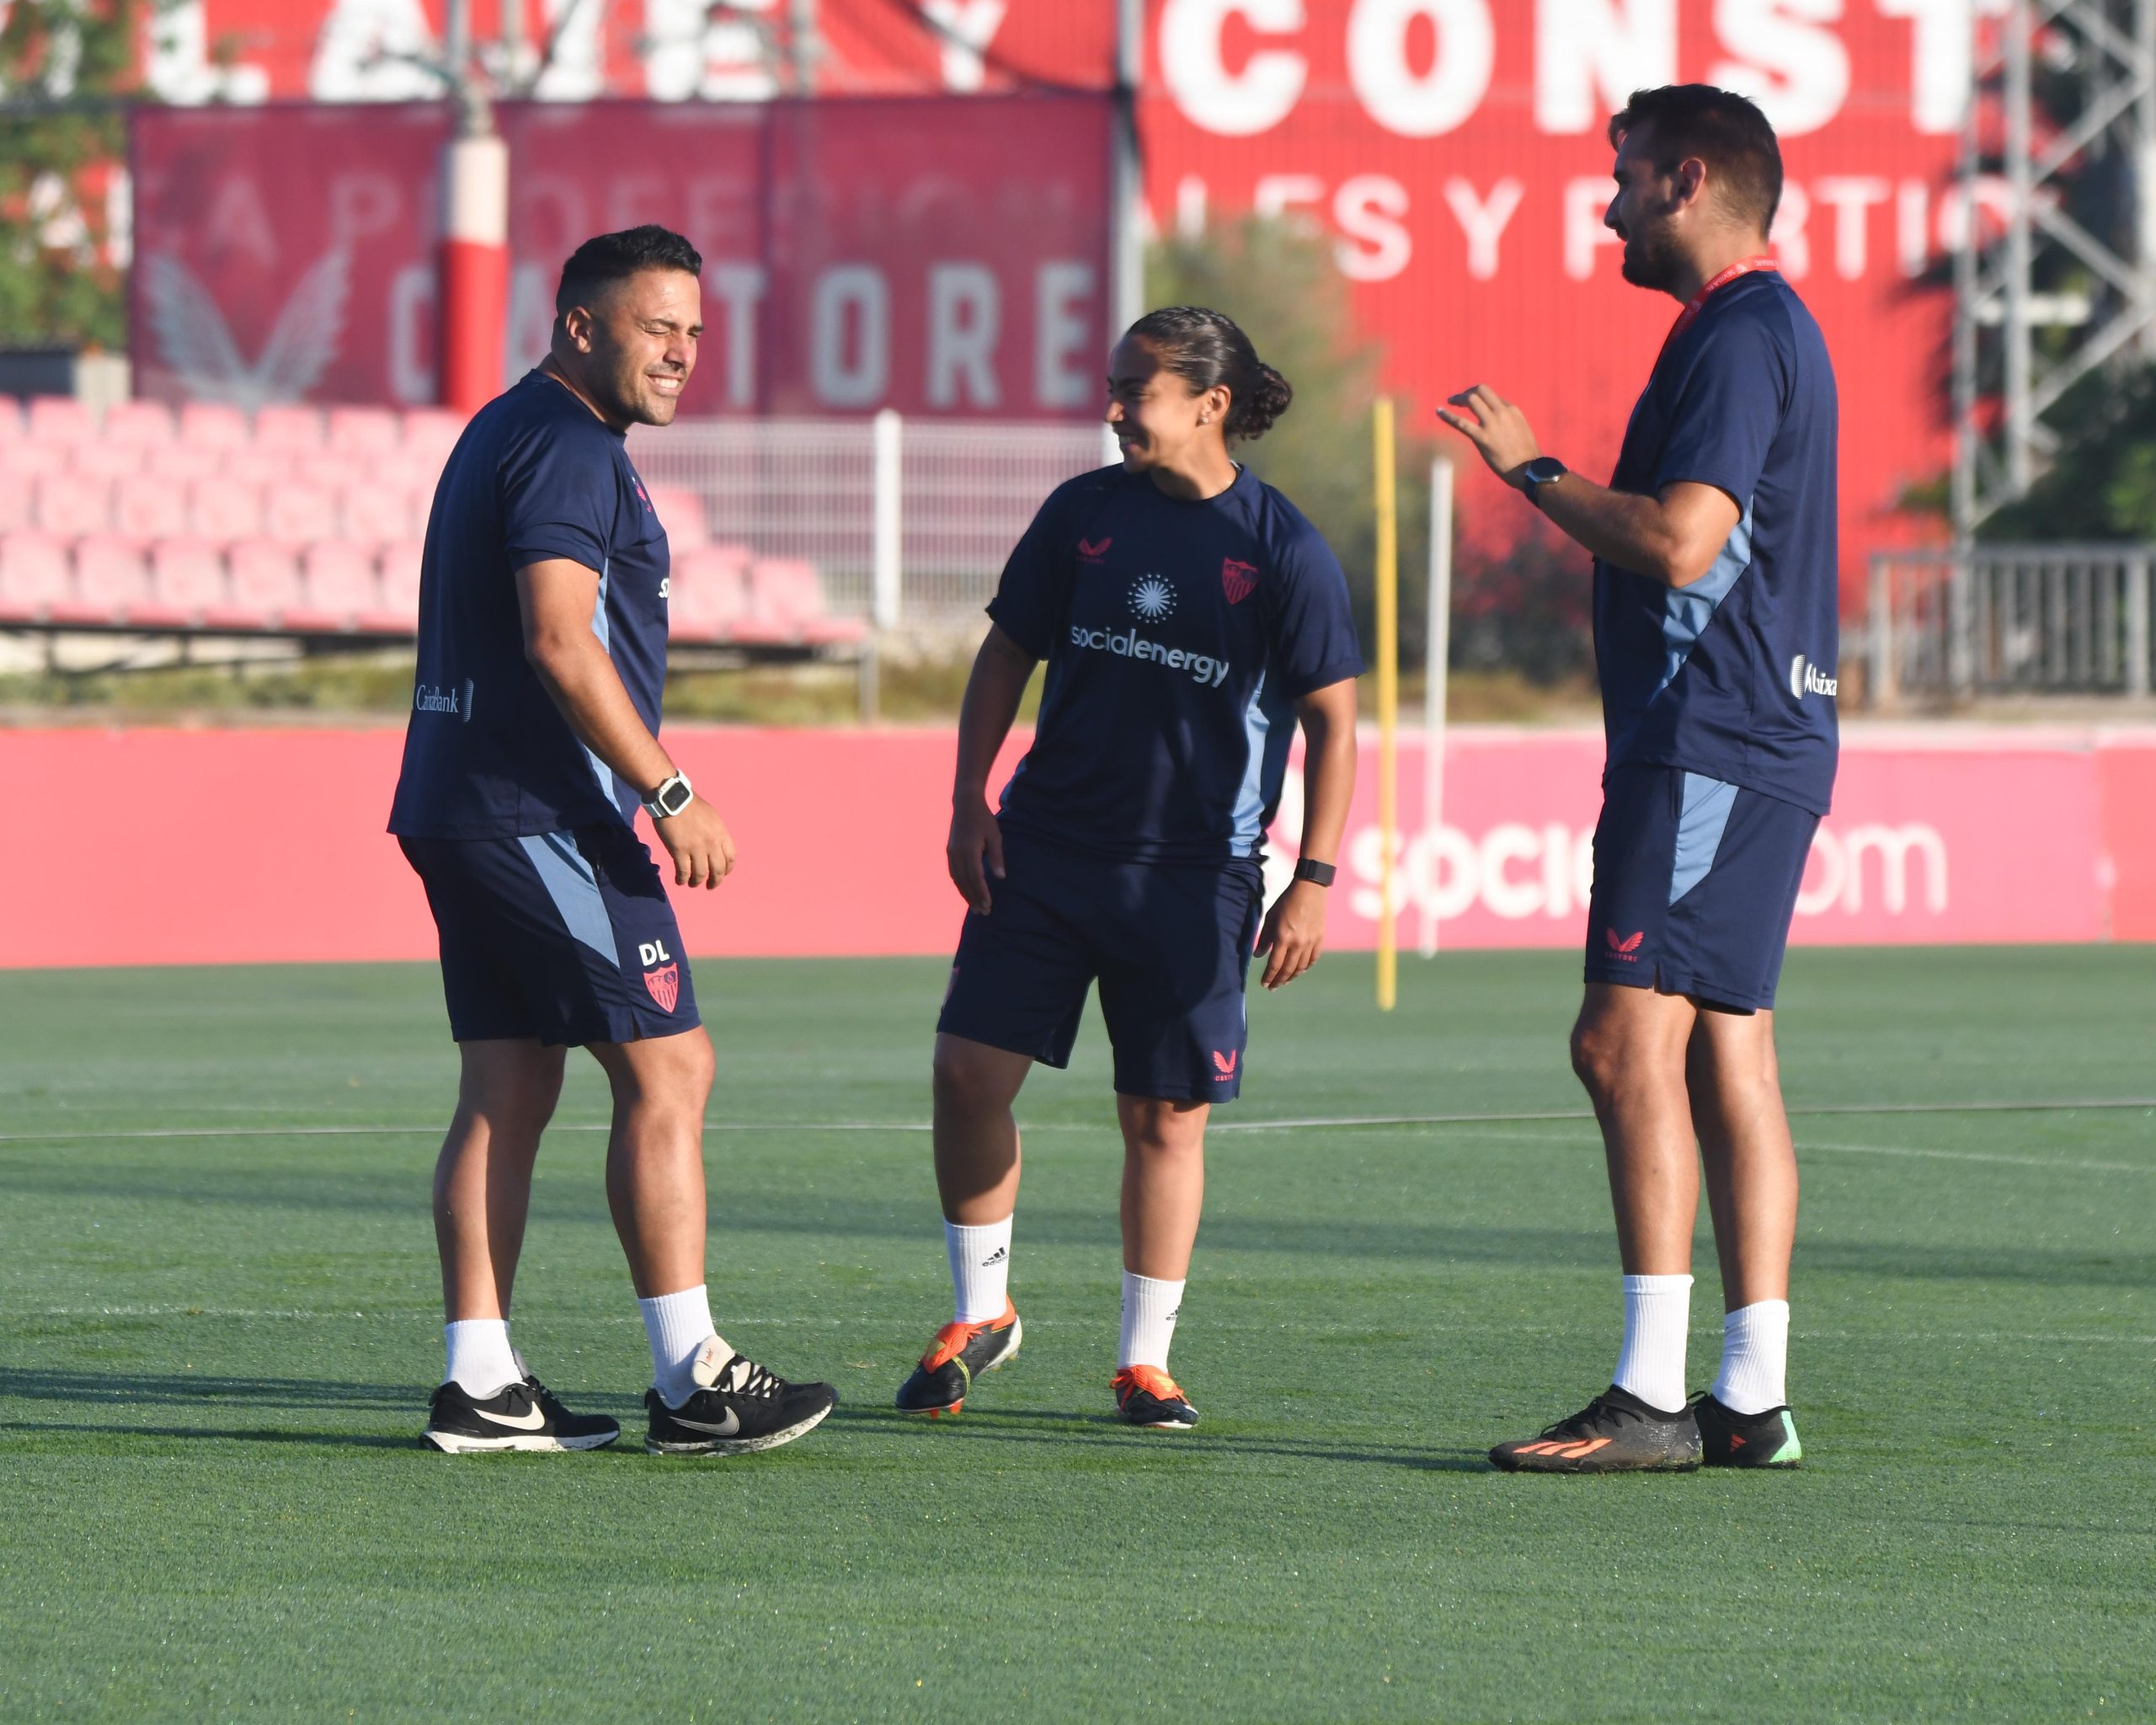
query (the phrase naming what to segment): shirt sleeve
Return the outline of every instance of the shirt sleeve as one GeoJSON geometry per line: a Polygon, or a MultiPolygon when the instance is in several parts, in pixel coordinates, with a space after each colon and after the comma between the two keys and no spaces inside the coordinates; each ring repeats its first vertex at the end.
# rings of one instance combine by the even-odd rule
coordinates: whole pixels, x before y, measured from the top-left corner
{"type": "Polygon", "coordinates": [[[1057,626],[1066,611],[1071,572],[1065,493],[1059,490],[1047,499],[1006,561],[996,593],[987,607],[988,615],[1004,633],[1038,660],[1049,658],[1057,626]]]}
{"type": "Polygon", "coordinates": [[[1671,430],[1651,488],[1657,495],[1668,484],[1688,481],[1710,484],[1726,492],[1742,511],[1750,503],[1780,424],[1788,374],[1787,357],[1762,318],[1749,316],[1721,320],[1710,328],[1669,409],[1667,419],[1671,430]]]}
{"type": "Polygon", "coordinates": [[[1280,559],[1275,596],[1270,609],[1274,661],[1280,670],[1283,692],[1292,700],[1361,674],[1364,667],[1356,633],[1348,582],[1334,553],[1321,536],[1307,524],[1289,542],[1280,559]]]}
{"type": "Polygon", "coordinates": [[[587,440],[558,435],[531,436],[504,462],[502,472],[503,535],[512,570],[548,558],[567,558],[599,573],[605,572],[611,555],[620,500],[616,467],[604,447],[595,451],[587,440]]]}

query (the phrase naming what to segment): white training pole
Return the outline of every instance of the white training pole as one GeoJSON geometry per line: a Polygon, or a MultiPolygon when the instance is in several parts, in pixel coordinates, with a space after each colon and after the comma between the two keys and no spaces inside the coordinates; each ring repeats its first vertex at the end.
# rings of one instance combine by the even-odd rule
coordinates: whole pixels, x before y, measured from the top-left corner
{"type": "Polygon", "coordinates": [[[1438,458],[1432,463],[1426,638],[1426,687],[1423,734],[1424,782],[1422,825],[1427,852],[1420,949],[1424,957],[1434,956],[1438,948],[1438,921],[1435,890],[1438,877],[1437,841],[1444,809],[1453,520],[1453,472],[1450,462],[1438,458]]]}

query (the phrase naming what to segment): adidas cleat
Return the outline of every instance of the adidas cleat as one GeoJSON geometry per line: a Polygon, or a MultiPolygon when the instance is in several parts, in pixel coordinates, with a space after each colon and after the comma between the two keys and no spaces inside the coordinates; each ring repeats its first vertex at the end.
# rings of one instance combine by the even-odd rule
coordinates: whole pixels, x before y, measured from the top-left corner
{"type": "Polygon", "coordinates": [[[528,1376],[487,1398],[474,1398],[453,1381],[443,1382],[432,1393],[424,1440],[446,1454],[501,1451],[552,1452],[598,1449],[613,1442],[621,1435],[618,1423],[608,1417],[573,1414],[534,1377],[528,1376]]]}
{"type": "Polygon", "coordinates": [[[1709,1391],[1695,1398],[1690,1406],[1699,1428],[1705,1465],[1710,1466],[1790,1469],[1801,1465],[1802,1453],[1790,1410],[1785,1404],[1755,1415],[1739,1414],[1721,1403],[1709,1391]]]}
{"type": "Polygon", "coordinates": [[[1111,1380],[1119,1418],[1130,1424],[1154,1429],[1187,1430],[1198,1424],[1198,1416],[1173,1379],[1162,1369],[1143,1364],[1121,1367],[1111,1380]]]}
{"type": "Polygon", "coordinates": [[[1007,1300],[1003,1314],[995,1320],[974,1323],[953,1322],[942,1327],[918,1365],[896,1393],[895,1404],[899,1411],[931,1417],[960,1413],[974,1378],[1008,1364],[1017,1354],[1022,1338],[1022,1325],[1014,1307],[1007,1300]]]}
{"type": "Polygon", "coordinates": [[[645,1400],[650,1420],[645,1446],[649,1453],[677,1455],[734,1455],[782,1446],[814,1429],[837,1404],[836,1391],[826,1383],[789,1383],[736,1353],[720,1359],[718,1338],[713,1337],[700,1349],[691,1368],[697,1387],[680,1407],[667,1405],[655,1388],[647,1391],[645,1400]]]}
{"type": "Polygon", "coordinates": [[[1690,1407],[1672,1414],[1657,1410],[1614,1385],[1578,1413],[1548,1427],[1537,1438],[1502,1444],[1488,1451],[1492,1464],[1504,1471],[1577,1473],[1598,1473],[1631,1471],[1693,1471],[1702,1464],[1701,1430],[1690,1407]]]}

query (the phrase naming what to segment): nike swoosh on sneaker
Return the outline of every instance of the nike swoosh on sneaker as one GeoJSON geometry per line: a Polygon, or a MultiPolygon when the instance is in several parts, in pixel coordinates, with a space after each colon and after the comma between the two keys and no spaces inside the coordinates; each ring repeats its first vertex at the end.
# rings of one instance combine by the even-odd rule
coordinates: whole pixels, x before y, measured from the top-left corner
{"type": "Polygon", "coordinates": [[[545,1423],[547,1417],[543,1410],[535,1406],[526,1415],[515,1416],[493,1413],[476,1407],[473,1411],[482,1418],[494,1423],[515,1429],[530,1431],[540,1429],[545,1423]]]}
{"type": "Polygon", "coordinates": [[[740,1422],[737,1411],[730,1409],[726,1413],[724,1423],[712,1424],[686,1418],[678,1414],[669,1414],[674,1423],[687,1429],[703,1432],[721,1438],[735,1435],[740,1430],[740,1422]]]}

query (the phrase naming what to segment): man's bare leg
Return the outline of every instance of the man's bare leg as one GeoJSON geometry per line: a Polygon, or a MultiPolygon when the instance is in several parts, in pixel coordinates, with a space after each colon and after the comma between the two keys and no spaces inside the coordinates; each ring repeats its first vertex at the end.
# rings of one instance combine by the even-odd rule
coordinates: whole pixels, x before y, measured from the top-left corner
{"type": "Polygon", "coordinates": [[[1591,982],[1571,1039],[1572,1066],[1591,1097],[1604,1139],[1623,1269],[1627,1275],[1679,1275],[1689,1274],[1700,1182],[1686,1071],[1686,1049],[1698,1012],[1689,999],[1625,986],[1591,982]]]}
{"type": "Polygon", "coordinates": [[[702,1147],[704,1114],[714,1073],[714,1058],[707,1034],[700,1028],[683,1033],[630,1043],[593,1044],[590,1050],[608,1076],[614,1100],[605,1182],[611,1210],[639,1299],[649,1299],[704,1284],[707,1204],[702,1147]]]}
{"type": "Polygon", "coordinates": [[[1202,1102],[1139,1097],[1118,1093],[1118,1114],[1126,1147],[1120,1201],[1124,1263],[1116,1386],[1119,1411],[1134,1423],[1180,1429],[1194,1423],[1197,1416],[1166,1370],[1201,1215],[1204,1182],[1203,1146],[1210,1106],[1202,1102]]]}
{"type": "Polygon", "coordinates": [[[459,1045],[462,1065],[457,1107],[438,1158],[434,1191],[434,1211],[447,1321],[507,1320],[528,1208],[532,1171],[541,1138],[556,1105],[563,1075],[564,1050],[526,1039],[472,1041],[459,1045]]]}

